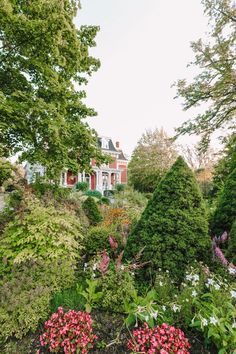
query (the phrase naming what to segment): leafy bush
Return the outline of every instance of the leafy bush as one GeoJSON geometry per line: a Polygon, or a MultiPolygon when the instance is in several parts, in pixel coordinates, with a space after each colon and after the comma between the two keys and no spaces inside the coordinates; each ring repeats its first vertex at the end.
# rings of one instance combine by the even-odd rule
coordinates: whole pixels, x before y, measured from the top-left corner
{"type": "Polygon", "coordinates": [[[206,219],[206,212],[200,192],[196,181],[192,172],[183,159],[179,157],[171,169],[162,180],[159,184],[136,226],[132,231],[127,241],[126,254],[129,258],[133,257],[144,248],[141,258],[142,262],[150,262],[146,268],[145,278],[148,274],[154,275],[158,268],[170,271],[171,275],[178,279],[183,277],[186,267],[196,259],[208,261],[211,245],[211,241],[208,235],[208,227],[206,219]]]}
{"type": "Polygon", "coordinates": [[[87,182],[79,182],[77,183],[76,184],[76,190],[82,191],[84,192],[88,190],[89,188],[89,183],[87,182]]]}
{"type": "Polygon", "coordinates": [[[132,351],[132,353],[136,353],[165,354],[169,353],[178,354],[178,353],[185,354],[189,354],[190,345],[187,339],[184,334],[181,330],[167,324],[163,322],[163,324],[154,328],[150,329],[147,324],[144,324],[144,328],[139,328],[134,330],[132,334],[133,338],[128,342],[128,349],[132,351]]]}
{"type": "Polygon", "coordinates": [[[225,231],[229,232],[231,228],[236,217],[236,167],[232,172],[227,178],[223,189],[219,196],[219,197],[215,213],[213,217],[212,224],[212,229],[215,234],[220,235],[225,231]]]}
{"type": "Polygon", "coordinates": [[[23,263],[28,260],[32,260],[65,259],[75,260],[79,255],[79,250],[82,248],[81,243],[82,236],[80,232],[81,228],[80,223],[73,213],[63,209],[56,210],[53,206],[45,206],[37,199],[32,196],[27,196],[24,200],[25,205],[19,211],[16,215],[13,221],[8,224],[4,231],[3,236],[0,241],[0,254],[5,260],[6,265],[5,267],[7,271],[15,264],[23,263]]]}
{"type": "Polygon", "coordinates": [[[104,309],[113,311],[120,312],[124,311],[124,301],[131,302],[132,298],[132,295],[134,291],[134,280],[132,276],[126,271],[115,272],[114,270],[110,269],[104,276],[98,279],[100,288],[100,291],[104,294],[100,301],[99,306],[104,309]]]}
{"type": "Polygon", "coordinates": [[[6,160],[0,159],[0,187],[2,186],[4,182],[5,182],[13,176],[13,171],[14,173],[15,169],[13,166],[10,162],[6,160]]]}
{"type": "Polygon", "coordinates": [[[71,286],[74,281],[74,265],[69,261],[63,260],[52,260],[54,261],[32,262],[27,262],[23,265],[18,266],[14,266],[10,276],[6,276],[1,280],[0,295],[0,341],[4,341],[11,336],[18,338],[22,338],[28,331],[35,331],[40,321],[46,319],[48,315],[50,300],[54,292],[71,286]]]}
{"type": "Polygon", "coordinates": [[[118,192],[123,192],[125,189],[126,185],[125,185],[121,183],[117,183],[115,186],[115,190],[118,192]]]}
{"type": "Polygon", "coordinates": [[[102,220],[102,216],[97,204],[92,197],[88,197],[83,203],[83,208],[85,213],[89,220],[91,225],[96,225],[102,220]]]}
{"type": "Polygon", "coordinates": [[[63,199],[67,199],[71,191],[71,189],[69,188],[62,187],[57,184],[55,184],[44,182],[40,179],[38,180],[36,180],[36,182],[31,184],[31,185],[33,188],[37,197],[40,198],[48,194],[51,194],[55,199],[59,199],[59,200],[63,199]]]}
{"type": "Polygon", "coordinates": [[[93,344],[97,336],[93,334],[92,325],[92,321],[91,317],[88,313],[84,312],[78,312],[74,310],[65,313],[63,309],[59,307],[57,312],[53,314],[49,320],[44,324],[45,331],[40,337],[40,342],[42,347],[46,347],[52,352],[58,352],[62,349],[64,353],[79,353],[86,354],[93,346],[93,344]]]}
{"type": "Polygon", "coordinates": [[[89,190],[87,191],[83,194],[89,197],[94,197],[98,199],[101,199],[102,197],[102,196],[101,192],[100,192],[96,190],[89,190]]]}
{"type": "Polygon", "coordinates": [[[109,235],[113,235],[117,237],[119,236],[117,232],[115,230],[113,226],[107,226],[109,227],[103,226],[93,226],[89,231],[86,237],[85,238],[85,250],[86,254],[89,258],[94,255],[95,255],[105,249],[109,249],[109,235]]]}

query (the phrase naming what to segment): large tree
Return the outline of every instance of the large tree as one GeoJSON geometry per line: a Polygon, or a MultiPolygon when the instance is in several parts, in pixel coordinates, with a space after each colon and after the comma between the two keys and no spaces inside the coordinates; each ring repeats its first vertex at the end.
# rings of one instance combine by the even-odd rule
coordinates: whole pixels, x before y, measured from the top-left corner
{"type": "Polygon", "coordinates": [[[0,0],[0,155],[7,157],[17,153],[22,153],[21,160],[27,160],[32,163],[38,162],[46,166],[49,174],[54,177],[65,166],[73,170],[88,169],[91,156],[98,162],[102,160],[100,152],[97,147],[96,132],[87,125],[85,118],[96,114],[94,110],[87,107],[82,101],[85,97],[85,92],[78,86],[87,83],[87,78],[100,67],[100,62],[89,55],[89,48],[95,46],[95,37],[99,27],[83,26],[78,30],[75,26],[74,21],[79,5],[77,0],[25,0],[0,0]]]}
{"type": "Polygon", "coordinates": [[[177,86],[177,96],[184,98],[184,109],[187,110],[193,107],[196,107],[202,104],[207,107],[205,111],[199,114],[192,120],[186,122],[177,130],[178,134],[192,133],[202,134],[203,142],[208,145],[211,134],[218,129],[224,127],[231,128],[235,128],[236,98],[236,73],[235,68],[236,50],[236,9],[234,0],[202,0],[206,14],[209,18],[209,41],[204,43],[201,39],[196,42],[192,43],[192,48],[195,54],[195,60],[193,64],[200,68],[200,72],[190,84],[183,80],[178,81],[177,86]]]}
{"type": "Polygon", "coordinates": [[[134,151],[128,168],[129,174],[129,181],[132,186],[137,190],[143,192],[153,192],[155,189],[159,181],[174,162],[177,156],[176,148],[172,140],[168,136],[163,129],[157,129],[153,130],[148,130],[143,134],[136,147],[134,151]]]}

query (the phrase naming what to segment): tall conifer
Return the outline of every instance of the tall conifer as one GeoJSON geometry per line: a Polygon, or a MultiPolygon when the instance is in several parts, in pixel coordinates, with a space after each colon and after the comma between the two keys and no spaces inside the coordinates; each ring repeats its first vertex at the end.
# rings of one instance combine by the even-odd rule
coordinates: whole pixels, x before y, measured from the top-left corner
{"type": "Polygon", "coordinates": [[[157,187],[154,193],[135,228],[132,232],[128,239],[127,248],[127,254],[132,257],[144,248],[141,258],[142,262],[151,262],[146,266],[149,273],[153,274],[159,268],[170,271],[175,278],[181,278],[187,265],[192,263],[195,260],[207,260],[210,256],[209,252],[211,243],[208,234],[208,229],[206,213],[201,194],[194,176],[192,172],[183,159],[180,156],[166,175],[157,187]]]}

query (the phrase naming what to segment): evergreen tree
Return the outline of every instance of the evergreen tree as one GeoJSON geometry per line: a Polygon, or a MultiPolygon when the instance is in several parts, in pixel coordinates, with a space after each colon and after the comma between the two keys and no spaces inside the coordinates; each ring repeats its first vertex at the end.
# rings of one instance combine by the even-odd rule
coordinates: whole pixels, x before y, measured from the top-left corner
{"type": "Polygon", "coordinates": [[[226,180],[223,190],[219,196],[217,206],[212,222],[212,232],[218,235],[225,231],[229,232],[231,228],[236,217],[236,167],[226,180]]]}
{"type": "Polygon", "coordinates": [[[180,278],[183,276],[186,266],[196,260],[206,261],[209,257],[209,252],[211,243],[210,238],[207,233],[208,229],[206,213],[201,194],[199,188],[192,172],[185,162],[182,157],[179,157],[157,187],[154,193],[136,226],[128,238],[127,251],[129,257],[133,257],[143,248],[144,248],[141,258],[141,262],[149,262],[146,269],[153,274],[159,267],[165,270],[169,270],[174,278],[180,278]]]}
{"type": "Polygon", "coordinates": [[[236,216],[232,226],[230,233],[229,246],[228,245],[227,255],[227,259],[235,265],[236,263],[236,216]]]}
{"type": "Polygon", "coordinates": [[[88,197],[83,203],[83,208],[87,217],[88,217],[89,221],[91,225],[96,225],[102,220],[102,216],[98,207],[98,206],[93,197],[88,197]]]}

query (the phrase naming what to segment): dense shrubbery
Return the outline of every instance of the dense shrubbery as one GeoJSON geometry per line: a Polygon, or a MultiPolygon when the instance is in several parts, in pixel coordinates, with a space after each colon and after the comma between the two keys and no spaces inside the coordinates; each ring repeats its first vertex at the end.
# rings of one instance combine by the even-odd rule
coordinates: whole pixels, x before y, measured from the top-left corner
{"type": "Polygon", "coordinates": [[[118,237],[119,233],[116,231],[114,226],[94,226],[96,227],[91,227],[85,239],[85,252],[87,257],[89,258],[104,250],[109,248],[109,236],[112,235],[118,237]]]}
{"type": "Polygon", "coordinates": [[[200,192],[192,172],[182,158],[178,158],[176,162],[159,184],[136,226],[128,238],[126,253],[130,257],[138,253],[142,248],[144,249],[141,260],[145,262],[149,262],[148,271],[154,274],[159,267],[169,270],[175,278],[182,278],[187,265],[192,263],[195,259],[208,261],[209,253],[211,245],[209,236],[206,218],[206,213],[200,192]]]}
{"type": "Polygon", "coordinates": [[[12,177],[15,170],[15,169],[9,161],[0,159],[0,187],[8,180],[12,177]]]}
{"type": "Polygon", "coordinates": [[[2,286],[0,292],[1,303],[0,318],[1,340],[13,335],[19,338],[26,334],[30,330],[36,330],[39,322],[47,317],[50,299],[55,291],[59,291],[72,285],[75,280],[75,271],[76,261],[80,255],[82,234],[80,223],[72,212],[65,209],[60,209],[56,210],[52,205],[45,205],[39,200],[32,195],[26,193],[18,208],[14,217],[5,228],[0,240],[1,249],[0,254],[3,261],[1,264],[2,286]]]}
{"type": "Polygon", "coordinates": [[[102,222],[102,216],[98,206],[94,199],[90,196],[83,202],[83,208],[85,213],[88,218],[91,225],[97,225],[101,220],[102,222]]]}
{"type": "Polygon", "coordinates": [[[66,259],[75,260],[79,255],[79,251],[81,248],[81,239],[82,239],[80,222],[76,218],[74,214],[64,209],[60,209],[56,210],[52,205],[45,206],[37,199],[31,195],[25,197],[24,201],[13,221],[10,222],[5,229],[0,242],[1,249],[0,254],[5,261],[4,267],[7,271],[12,268],[13,264],[20,264],[26,261],[31,260],[66,259]]]}
{"type": "Polygon", "coordinates": [[[235,220],[230,231],[229,237],[230,235],[229,242],[227,253],[227,257],[229,261],[236,265],[236,217],[235,220]]]}
{"type": "Polygon", "coordinates": [[[215,213],[213,217],[212,224],[212,229],[215,234],[219,235],[225,231],[229,232],[231,228],[236,217],[236,167],[227,178],[224,187],[219,196],[217,205],[215,213]]]}

